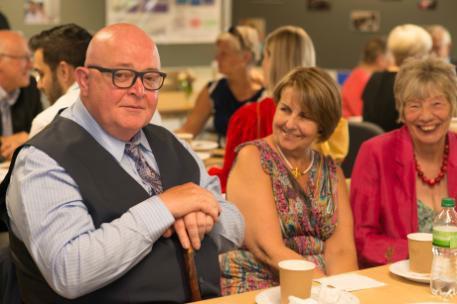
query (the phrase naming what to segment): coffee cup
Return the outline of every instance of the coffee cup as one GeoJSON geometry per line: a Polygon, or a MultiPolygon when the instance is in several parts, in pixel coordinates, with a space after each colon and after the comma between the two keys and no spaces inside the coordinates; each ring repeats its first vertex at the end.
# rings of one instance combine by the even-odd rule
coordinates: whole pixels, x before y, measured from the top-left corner
{"type": "Polygon", "coordinates": [[[408,240],[409,262],[410,271],[414,272],[423,273],[430,273],[431,269],[432,259],[433,256],[432,251],[432,233],[424,233],[418,232],[416,233],[411,233],[407,235],[408,240]]]}
{"type": "Polygon", "coordinates": [[[313,275],[313,271],[316,267],[314,263],[308,261],[302,260],[284,260],[279,262],[280,289],[281,293],[281,304],[288,304],[288,300],[289,296],[294,296],[300,298],[309,298],[311,294],[311,288],[313,275]]]}

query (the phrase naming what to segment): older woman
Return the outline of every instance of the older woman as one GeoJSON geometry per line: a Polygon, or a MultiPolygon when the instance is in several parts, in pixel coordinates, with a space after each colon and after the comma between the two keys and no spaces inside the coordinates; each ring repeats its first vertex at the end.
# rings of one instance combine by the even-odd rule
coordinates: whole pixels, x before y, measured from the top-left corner
{"type": "MultiPolygon", "coordinates": [[[[312,67],[316,65],[315,52],[312,40],[309,36],[302,28],[294,26],[283,26],[270,33],[266,40],[262,67],[266,82],[270,92],[274,87],[288,72],[297,67],[312,67]]],[[[252,140],[262,138],[272,133],[272,121],[276,108],[276,104],[273,98],[269,97],[265,97],[261,102],[244,106],[235,112],[229,123],[223,167],[221,169],[212,167],[209,171],[211,175],[216,175],[220,178],[223,191],[225,192],[226,182],[236,154],[235,149],[240,144],[252,140]]],[[[348,129],[346,119],[341,119],[336,129],[329,140],[321,143],[317,144],[316,148],[325,154],[330,155],[339,162],[345,157],[348,151],[348,129]]]]}
{"type": "Polygon", "coordinates": [[[396,26],[389,34],[387,42],[387,46],[388,52],[393,56],[394,64],[385,71],[374,73],[366,85],[362,95],[363,105],[363,120],[375,123],[386,131],[394,130],[402,125],[397,121],[398,113],[395,107],[395,103],[393,91],[394,83],[397,72],[405,60],[409,58],[424,58],[429,55],[432,48],[432,38],[424,29],[416,25],[410,24],[396,26]]]}
{"type": "Polygon", "coordinates": [[[457,134],[448,132],[452,115],[455,111],[457,100],[457,81],[455,67],[438,59],[410,60],[401,67],[395,82],[395,92],[396,106],[404,127],[374,138],[364,143],[359,151],[352,174],[351,189],[351,201],[355,224],[355,235],[360,265],[365,267],[383,264],[408,258],[407,241],[406,234],[418,231],[431,232],[433,216],[440,210],[440,202],[443,197],[457,197],[457,134]]]}
{"type": "Polygon", "coordinates": [[[222,291],[226,294],[273,286],[278,284],[277,270],[279,261],[286,259],[308,259],[317,265],[317,274],[333,274],[357,269],[355,249],[353,239],[352,216],[347,196],[345,180],[342,172],[332,159],[311,148],[314,142],[327,140],[333,132],[341,117],[341,100],[337,85],[328,74],[317,68],[296,68],[284,77],[276,87],[273,93],[274,99],[278,101],[277,109],[274,115],[272,134],[265,138],[243,144],[228,180],[227,191],[227,198],[238,206],[244,215],[246,224],[245,245],[243,249],[232,251],[222,256],[222,291]]]}
{"type": "Polygon", "coordinates": [[[198,96],[194,107],[183,126],[177,131],[191,133],[195,136],[202,130],[211,115],[213,114],[214,129],[219,136],[225,136],[229,119],[236,110],[243,105],[251,101],[256,101],[261,97],[263,90],[261,82],[252,70],[259,56],[259,44],[258,35],[255,29],[245,26],[236,26],[221,34],[216,41],[216,58],[218,65],[219,72],[226,77],[210,83],[202,89],[198,96]]]}

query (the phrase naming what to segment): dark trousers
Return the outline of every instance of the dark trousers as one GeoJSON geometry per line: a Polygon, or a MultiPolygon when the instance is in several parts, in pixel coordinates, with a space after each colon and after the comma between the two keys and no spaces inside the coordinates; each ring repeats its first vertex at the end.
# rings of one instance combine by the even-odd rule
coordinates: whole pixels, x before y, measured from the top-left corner
{"type": "Polygon", "coordinates": [[[10,252],[9,247],[5,247],[0,249],[0,303],[7,304],[19,304],[21,303],[16,273],[15,267],[12,261],[10,252]]]}

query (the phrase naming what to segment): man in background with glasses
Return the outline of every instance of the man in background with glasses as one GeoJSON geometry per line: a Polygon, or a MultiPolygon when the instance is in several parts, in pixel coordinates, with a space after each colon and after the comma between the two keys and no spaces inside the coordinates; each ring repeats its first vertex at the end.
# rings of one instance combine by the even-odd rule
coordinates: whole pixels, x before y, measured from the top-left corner
{"type": "Polygon", "coordinates": [[[238,208],[221,198],[218,178],[208,176],[204,166],[195,154],[166,129],[148,123],[157,107],[159,91],[166,75],[161,71],[159,55],[155,44],[147,34],[136,26],[127,24],[113,24],[99,31],[90,42],[87,52],[85,66],[76,68],[76,79],[80,88],[80,97],[46,128],[28,141],[13,159],[9,174],[0,186],[1,203],[6,201],[10,226],[10,244],[16,264],[23,303],[55,303],[67,298],[86,303],[182,303],[194,299],[194,289],[189,288],[189,282],[194,282],[203,298],[219,295],[219,273],[218,254],[241,245],[244,233],[244,223],[238,208]],[[195,260],[186,260],[183,255],[187,249],[195,249],[195,260]],[[193,277],[186,268],[193,263],[198,275],[193,277]]]}
{"type": "Polygon", "coordinates": [[[30,71],[32,67],[30,52],[25,39],[20,33],[14,31],[2,30],[0,33],[0,114],[0,128],[1,140],[0,155],[2,159],[10,159],[15,149],[27,140],[33,118],[42,111],[42,106],[40,98],[40,94],[36,87],[36,83],[30,76],[30,71]]]}

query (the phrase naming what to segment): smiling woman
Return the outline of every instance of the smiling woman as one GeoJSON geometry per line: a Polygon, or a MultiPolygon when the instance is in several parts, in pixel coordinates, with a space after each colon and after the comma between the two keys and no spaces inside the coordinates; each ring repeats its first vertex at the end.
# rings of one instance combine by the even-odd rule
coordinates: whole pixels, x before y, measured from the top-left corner
{"type": "Polygon", "coordinates": [[[457,79],[455,67],[439,59],[413,59],[404,63],[396,77],[394,89],[397,110],[400,114],[400,120],[405,126],[400,129],[381,135],[363,144],[359,152],[352,175],[351,188],[351,200],[355,221],[355,234],[360,266],[372,266],[402,260],[408,257],[406,235],[413,232],[431,232],[433,215],[440,210],[441,199],[445,197],[457,198],[457,155],[454,151],[457,147],[457,134],[448,131],[452,117],[455,112],[457,103],[457,79]]]}
{"type": "Polygon", "coordinates": [[[222,293],[229,294],[278,285],[278,262],[285,259],[306,259],[316,264],[316,275],[333,274],[357,269],[352,223],[352,216],[347,196],[345,180],[341,170],[332,158],[312,149],[313,143],[327,140],[335,129],[341,117],[341,100],[337,85],[327,73],[318,68],[300,68],[292,69],[275,87],[273,94],[278,103],[273,120],[272,134],[262,139],[252,141],[242,144],[228,180],[227,189],[227,198],[239,207],[246,220],[245,245],[243,249],[229,252],[222,256],[222,293]],[[248,184],[250,191],[245,191],[248,184]]]}

